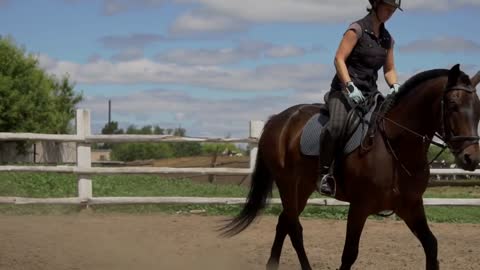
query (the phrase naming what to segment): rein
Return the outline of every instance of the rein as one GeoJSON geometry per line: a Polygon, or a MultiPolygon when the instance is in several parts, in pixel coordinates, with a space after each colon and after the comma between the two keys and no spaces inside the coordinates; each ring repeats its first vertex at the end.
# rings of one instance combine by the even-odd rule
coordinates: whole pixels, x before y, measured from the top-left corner
{"type": "Polygon", "coordinates": [[[447,111],[445,108],[445,101],[446,93],[453,91],[465,91],[469,93],[474,93],[475,91],[471,87],[459,86],[453,86],[453,87],[445,89],[441,102],[442,119],[443,129],[442,127],[443,134],[436,133],[433,135],[443,141],[443,144],[433,141],[433,136],[431,139],[426,135],[422,135],[417,132],[386,117],[382,114],[375,112],[377,117],[381,118],[381,126],[380,130],[383,138],[387,145],[391,153],[395,159],[406,172],[409,176],[413,176],[410,172],[399,158],[394,150],[386,133],[385,126],[385,121],[387,121],[415,136],[421,139],[423,143],[433,144],[443,149],[429,162],[425,170],[428,170],[429,166],[444,152],[446,148],[449,148],[453,154],[459,154],[465,147],[479,142],[480,138],[479,136],[452,136],[453,132],[448,124],[447,117],[447,111]],[[451,143],[460,141],[463,142],[469,141],[472,142],[460,149],[455,149],[451,143]]]}

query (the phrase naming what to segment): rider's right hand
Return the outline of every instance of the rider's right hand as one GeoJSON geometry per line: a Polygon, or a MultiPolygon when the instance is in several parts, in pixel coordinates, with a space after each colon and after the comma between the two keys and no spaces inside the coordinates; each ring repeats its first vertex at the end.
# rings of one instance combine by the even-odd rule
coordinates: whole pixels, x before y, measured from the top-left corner
{"type": "Polygon", "coordinates": [[[348,81],[350,82],[347,82],[346,87],[349,93],[349,95],[348,96],[357,104],[364,101],[365,99],[365,98],[360,90],[356,87],[352,81],[348,81]]]}

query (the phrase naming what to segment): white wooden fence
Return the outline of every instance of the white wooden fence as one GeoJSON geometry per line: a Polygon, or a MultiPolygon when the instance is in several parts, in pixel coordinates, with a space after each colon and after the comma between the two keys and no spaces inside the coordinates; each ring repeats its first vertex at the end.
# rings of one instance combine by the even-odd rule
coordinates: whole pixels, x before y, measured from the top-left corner
{"type": "MultiPolygon", "coordinates": [[[[85,205],[108,204],[140,204],[151,203],[174,204],[241,204],[245,203],[245,198],[215,198],[193,197],[93,197],[91,176],[97,174],[177,174],[184,173],[226,175],[249,175],[254,167],[257,151],[257,145],[263,126],[263,121],[250,121],[250,137],[245,139],[203,138],[179,137],[168,135],[91,135],[90,110],[79,109],[76,113],[76,135],[60,135],[25,133],[0,133],[0,141],[10,141],[15,140],[73,142],[77,142],[77,161],[76,166],[0,166],[0,171],[17,172],[43,172],[72,173],[77,175],[78,187],[78,197],[64,198],[33,198],[11,197],[0,197],[0,204],[81,204],[85,205]],[[251,144],[250,159],[250,168],[181,168],[159,167],[92,167],[91,156],[91,144],[100,142],[114,143],[129,142],[224,142],[247,143],[251,144]]],[[[424,199],[425,205],[480,206],[480,199],[424,199]]],[[[446,175],[454,174],[459,175],[480,175],[480,169],[473,172],[467,172],[460,169],[431,169],[432,174],[446,175]]],[[[308,203],[312,205],[349,205],[347,203],[331,199],[310,199],[308,203]]],[[[280,204],[280,199],[272,199],[271,204],[280,204]]]]}

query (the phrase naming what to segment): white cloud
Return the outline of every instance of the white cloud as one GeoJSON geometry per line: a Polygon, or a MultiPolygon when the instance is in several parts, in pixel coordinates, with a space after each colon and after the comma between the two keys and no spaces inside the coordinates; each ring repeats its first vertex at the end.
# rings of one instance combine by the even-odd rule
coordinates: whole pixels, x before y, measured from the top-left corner
{"type": "Polygon", "coordinates": [[[176,49],[165,52],[158,55],[154,58],[160,61],[180,64],[199,65],[219,65],[235,63],[246,60],[257,59],[264,57],[271,57],[275,58],[286,57],[292,57],[304,55],[306,51],[305,49],[291,45],[274,45],[269,43],[253,41],[242,41],[237,47],[216,49],[176,49]]]}
{"type": "MultiPolygon", "coordinates": [[[[174,128],[180,125],[187,129],[187,135],[194,136],[224,136],[229,133],[236,137],[248,137],[248,124],[250,120],[265,120],[270,116],[298,103],[314,103],[322,101],[323,92],[319,91],[306,94],[297,94],[290,96],[268,96],[243,99],[212,100],[204,98],[194,98],[184,92],[164,90],[152,90],[150,91],[138,91],[126,96],[112,97],[113,111],[113,120],[123,122],[125,127],[132,123],[127,122],[123,119],[141,119],[144,124],[157,124],[165,128],[174,128]],[[169,119],[159,121],[159,115],[171,115],[169,119]]],[[[97,128],[106,122],[107,108],[107,98],[98,96],[88,97],[81,105],[81,107],[89,108],[94,116],[97,128]]],[[[136,125],[142,125],[136,121],[136,125]]]]}
{"type": "MultiPolygon", "coordinates": [[[[161,6],[164,3],[171,2],[181,4],[184,8],[186,4],[191,4],[201,10],[215,11],[219,14],[232,16],[250,21],[283,21],[287,20],[296,21],[313,21],[338,20],[333,17],[337,16],[357,14],[363,12],[368,5],[368,1],[350,0],[251,0],[238,1],[240,0],[103,0],[103,8],[105,13],[111,15],[142,8],[149,8],[161,6]]],[[[402,6],[405,11],[420,9],[424,9],[436,11],[440,11],[468,6],[480,6],[479,0],[418,0],[416,1],[402,1],[402,6]]]]}
{"type": "Polygon", "coordinates": [[[143,58],[144,55],[143,50],[139,49],[131,48],[133,49],[127,49],[120,52],[112,56],[112,60],[117,62],[126,61],[130,61],[143,58]]]}
{"type": "Polygon", "coordinates": [[[403,1],[402,4],[404,4],[406,11],[419,9],[418,10],[441,11],[446,11],[458,8],[469,6],[473,6],[480,7],[480,1],[476,0],[423,0],[421,1],[403,1]]]}
{"type": "Polygon", "coordinates": [[[247,0],[243,1],[233,0],[178,0],[175,2],[190,2],[195,4],[193,10],[189,10],[184,14],[177,18],[171,27],[170,31],[172,35],[195,36],[199,36],[215,34],[221,34],[244,31],[252,24],[259,23],[286,22],[302,23],[307,22],[332,22],[347,21],[366,13],[365,9],[368,4],[355,0],[328,0],[324,1],[310,0],[247,0]],[[346,2],[343,4],[338,2],[346,2]]]}
{"type": "MultiPolygon", "coordinates": [[[[52,70],[56,69],[56,68],[58,64],[59,60],[50,57],[44,54],[40,54],[36,55],[36,59],[37,58],[39,62],[41,67],[53,73],[52,70]]],[[[95,59],[96,57],[95,61],[99,60],[98,59],[96,54],[95,59]]],[[[59,72],[62,73],[68,72],[66,71],[64,72],[59,72]]],[[[55,74],[59,75],[59,73],[57,73],[55,74]]]]}
{"type": "Polygon", "coordinates": [[[476,6],[480,5],[480,1],[476,0],[457,0],[457,4],[461,6],[464,5],[469,5],[476,6]]]}
{"type": "Polygon", "coordinates": [[[235,51],[234,49],[230,48],[226,48],[222,49],[176,49],[160,54],[155,57],[158,61],[164,62],[175,63],[185,65],[185,64],[194,65],[219,65],[233,63],[250,58],[251,56],[244,55],[235,51]]]}
{"type": "MultiPolygon", "coordinates": [[[[142,125],[157,124],[165,128],[174,128],[180,125],[186,129],[189,136],[223,136],[230,134],[234,137],[248,137],[248,124],[250,120],[267,120],[269,116],[276,114],[294,105],[323,102],[323,95],[329,88],[317,86],[304,91],[298,91],[288,95],[275,95],[267,96],[263,95],[250,98],[213,99],[210,97],[196,98],[184,91],[159,89],[146,91],[137,91],[124,96],[116,96],[110,97],[113,105],[113,120],[121,122],[124,128],[131,124],[142,125]],[[165,119],[165,115],[170,116],[165,119]]],[[[91,110],[94,120],[94,125],[97,133],[105,123],[107,114],[107,98],[100,96],[90,96],[80,105],[91,110]]],[[[275,78],[281,79],[290,69],[283,70],[279,67],[262,70],[275,78]]],[[[403,83],[413,75],[424,70],[415,70],[399,74],[399,82],[403,83]]],[[[379,78],[379,87],[384,94],[388,90],[383,78],[379,78]]],[[[324,85],[330,82],[330,78],[326,78],[318,83],[324,85]]],[[[290,78],[294,81],[302,78],[299,74],[290,78]]],[[[462,70],[467,67],[463,65],[462,70]]]]}
{"type": "Polygon", "coordinates": [[[350,16],[365,13],[365,8],[368,3],[356,0],[325,0],[323,1],[311,0],[246,0],[242,1],[232,0],[197,0],[192,2],[203,4],[197,11],[207,11],[237,19],[250,22],[299,22],[338,21],[350,16]]]}
{"type": "MultiPolygon", "coordinates": [[[[200,37],[204,38],[210,35],[227,34],[247,30],[252,24],[261,23],[309,23],[316,22],[327,23],[342,22],[346,23],[365,15],[368,1],[364,0],[255,0],[246,0],[242,1],[236,0],[103,0],[103,13],[107,15],[113,15],[134,10],[156,8],[161,7],[166,3],[178,4],[184,12],[178,16],[169,29],[169,33],[173,38],[190,37],[200,37]]],[[[476,0],[418,0],[414,1],[402,1],[405,12],[416,10],[440,12],[447,11],[458,8],[471,7],[480,7],[480,1],[476,0]]],[[[0,4],[6,2],[8,0],[0,0],[0,4]]],[[[71,0],[63,0],[69,2],[80,2],[71,0]]],[[[397,16],[402,16],[399,11],[397,16]]]]}
{"type": "Polygon", "coordinates": [[[51,73],[56,74],[62,74],[69,73],[73,81],[88,84],[127,84],[150,83],[188,85],[216,89],[238,91],[275,91],[292,89],[302,91],[329,87],[323,80],[330,79],[334,75],[333,67],[320,64],[289,64],[260,66],[254,69],[238,68],[226,68],[215,66],[189,66],[167,63],[160,63],[145,59],[137,59],[126,62],[112,62],[100,59],[94,62],[82,64],[52,59],[42,54],[39,58],[41,66],[51,73]]]}
{"type": "Polygon", "coordinates": [[[271,57],[278,58],[288,57],[301,56],[305,54],[305,50],[301,48],[294,46],[290,45],[287,45],[283,46],[273,47],[266,52],[266,56],[267,55],[271,57]]]}
{"type": "Polygon", "coordinates": [[[159,6],[165,2],[164,0],[103,0],[103,13],[106,15],[115,15],[124,12],[137,9],[150,8],[159,6]]]}
{"type": "Polygon", "coordinates": [[[197,36],[203,36],[207,33],[214,36],[220,34],[224,34],[233,31],[241,31],[246,29],[245,23],[237,19],[230,17],[209,12],[189,12],[178,17],[170,27],[169,32],[172,37],[197,36]]]}
{"type": "Polygon", "coordinates": [[[184,112],[176,112],[175,115],[175,120],[180,121],[184,120],[185,118],[186,120],[186,113],[184,112]]]}
{"type": "Polygon", "coordinates": [[[164,40],[164,37],[160,35],[154,34],[136,33],[131,34],[123,36],[117,35],[110,35],[101,37],[98,41],[106,48],[115,49],[120,49],[143,48],[148,45],[164,40]]]}
{"type": "MultiPolygon", "coordinates": [[[[172,26],[172,32],[187,35],[191,34],[200,35],[204,33],[218,32],[223,33],[244,30],[250,25],[256,23],[286,23],[304,23],[319,22],[323,23],[342,22],[348,22],[357,19],[366,14],[366,10],[369,1],[349,0],[247,0],[242,1],[234,0],[176,0],[177,3],[193,3],[194,8],[178,18],[172,26]]],[[[468,6],[480,7],[480,1],[476,0],[418,0],[414,1],[404,1],[403,8],[405,12],[419,10],[440,12],[468,6]]],[[[402,16],[399,11],[396,16],[402,16]]]]}
{"type": "MultiPolygon", "coordinates": [[[[101,60],[102,59],[101,55],[97,53],[95,53],[91,54],[87,59],[88,64],[89,63],[93,63],[101,60]]],[[[48,59],[45,59],[45,61],[48,61],[48,59]]],[[[43,57],[45,57],[44,55],[43,57]]],[[[42,62],[41,60],[40,62],[42,62]]]]}
{"type": "Polygon", "coordinates": [[[439,52],[443,53],[460,52],[480,52],[480,44],[470,40],[466,40],[465,38],[461,37],[439,37],[437,38],[421,40],[417,40],[405,45],[399,47],[400,52],[439,52]]]}

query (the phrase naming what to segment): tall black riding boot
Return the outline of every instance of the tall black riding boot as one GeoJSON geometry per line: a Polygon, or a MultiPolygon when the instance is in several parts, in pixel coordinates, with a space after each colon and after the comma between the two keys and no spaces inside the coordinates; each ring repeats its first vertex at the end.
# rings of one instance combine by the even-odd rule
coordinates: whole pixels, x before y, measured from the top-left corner
{"type": "Polygon", "coordinates": [[[332,138],[327,128],[324,128],[320,136],[320,148],[319,157],[318,178],[316,183],[317,189],[320,193],[329,196],[335,196],[336,190],[336,185],[335,180],[333,176],[330,171],[330,168],[334,160],[335,154],[335,144],[336,146],[335,138],[332,138]]]}

